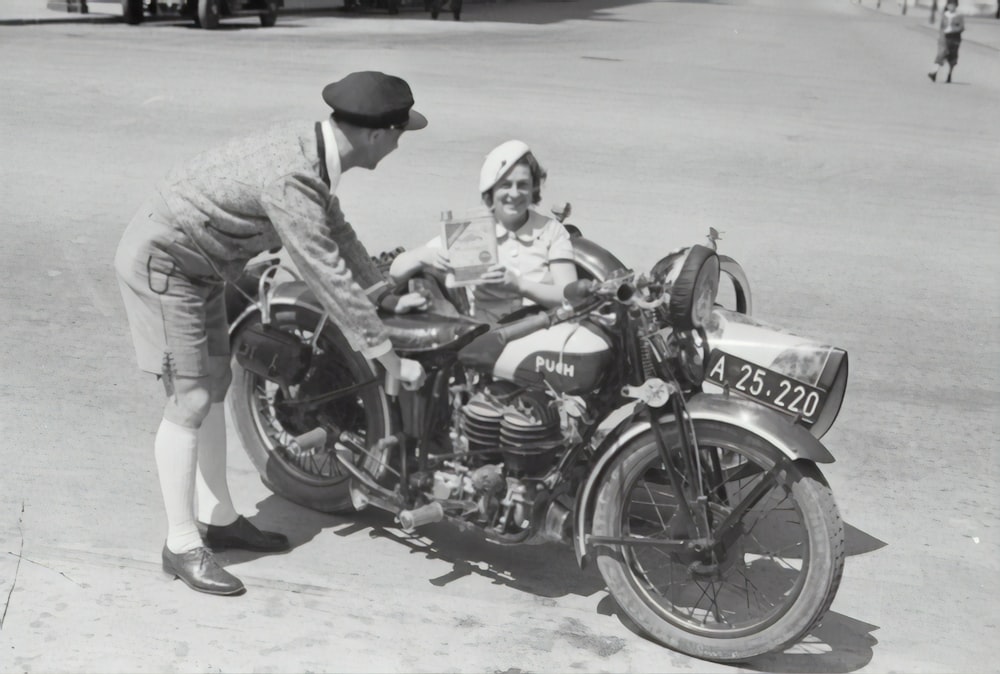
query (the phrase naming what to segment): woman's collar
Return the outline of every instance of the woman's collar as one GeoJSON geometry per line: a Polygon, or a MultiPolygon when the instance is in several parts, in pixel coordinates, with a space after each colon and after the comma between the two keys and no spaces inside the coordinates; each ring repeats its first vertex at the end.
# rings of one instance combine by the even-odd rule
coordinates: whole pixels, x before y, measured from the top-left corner
{"type": "Polygon", "coordinates": [[[538,239],[541,235],[542,229],[539,225],[544,223],[545,219],[538,213],[533,208],[529,208],[527,220],[516,230],[512,231],[499,222],[495,222],[495,229],[497,240],[501,241],[506,237],[511,234],[519,240],[527,242],[538,239]]]}

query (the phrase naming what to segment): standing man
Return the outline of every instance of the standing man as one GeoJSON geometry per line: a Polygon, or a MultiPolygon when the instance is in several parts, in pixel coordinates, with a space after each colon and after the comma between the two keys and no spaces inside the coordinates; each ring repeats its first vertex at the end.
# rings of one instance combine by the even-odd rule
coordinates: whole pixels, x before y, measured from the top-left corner
{"type": "Polygon", "coordinates": [[[936,81],[937,73],[946,60],[949,66],[946,82],[951,84],[953,69],[957,63],[962,33],[964,29],[964,18],[957,10],[958,0],[947,0],[944,10],[941,15],[938,49],[934,65],[928,73],[928,76],[932,82],[936,81]]]}
{"type": "Polygon", "coordinates": [[[166,404],[154,443],[155,460],[169,528],[162,552],[163,569],[196,590],[219,595],[241,594],[244,584],[220,566],[209,548],[237,548],[268,552],[288,550],[289,542],[285,535],[260,530],[235,511],[226,479],[226,439],[223,403],[231,378],[227,325],[223,294],[225,282],[235,280],[251,257],[282,245],[317,299],[358,351],[382,364],[390,375],[406,383],[418,382],[424,374],[418,362],[401,358],[393,350],[373,304],[388,288],[342,212],[335,192],[342,172],[357,167],[371,170],[396,148],[403,132],[424,128],[428,120],[414,109],[411,89],[404,80],[378,71],[355,72],[323,88],[323,98],[333,111],[325,121],[286,124],[224,144],[171,171],[129,223],[117,249],[115,266],[140,369],[158,375],[166,391],[166,404]]]}

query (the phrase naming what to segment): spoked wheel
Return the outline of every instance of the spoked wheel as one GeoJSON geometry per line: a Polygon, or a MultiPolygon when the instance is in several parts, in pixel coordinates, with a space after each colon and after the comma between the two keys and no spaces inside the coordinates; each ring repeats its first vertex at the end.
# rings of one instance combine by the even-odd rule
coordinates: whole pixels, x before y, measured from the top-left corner
{"type": "MultiPolygon", "coordinates": [[[[300,505],[323,512],[351,511],[348,474],[336,457],[336,450],[349,451],[346,445],[336,443],[341,431],[351,432],[366,452],[352,455],[352,462],[377,480],[386,477],[391,448],[380,440],[388,436],[391,425],[388,401],[377,376],[366,359],[352,349],[336,327],[327,323],[322,328],[307,373],[301,382],[285,387],[240,367],[234,356],[233,381],[227,400],[231,418],[240,441],[267,486],[276,493],[300,505]],[[315,438],[320,427],[326,432],[325,444],[307,441],[303,436],[315,438]]],[[[306,342],[313,339],[322,317],[307,308],[271,306],[272,326],[293,334],[306,342]]],[[[236,355],[248,329],[259,324],[259,317],[254,316],[243,323],[232,338],[232,350],[236,355]]]]}
{"type": "MultiPolygon", "coordinates": [[[[599,491],[593,526],[593,535],[629,541],[616,544],[600,543],[597,550],[599,568],[614,598],[625,613],[656,640],[673,649],[707,660],[732,662],[783,649],[795,643],[817,625],[834,599],[843,571],[845,551],[843,525],[830,488],[813,462],[787,460],[774,446],[748,430],[720,422],[702,421],[695,423],[702,480],[709,498],[706,521],[723,542],[707,549],[693,545],[694,532],[685,522],[678,496],[651,433],[638,436],[614,463],[599,491]],[[735,512],[735,526],[721,534],[725,519],[735,512]]],[[[679,457],[680,437],[675,427],[664,427],[667,444],[679,457]]],[[[697,478],[694,470],[685,470],[679,458],[676,463],[684,485],[697,478]]]]}

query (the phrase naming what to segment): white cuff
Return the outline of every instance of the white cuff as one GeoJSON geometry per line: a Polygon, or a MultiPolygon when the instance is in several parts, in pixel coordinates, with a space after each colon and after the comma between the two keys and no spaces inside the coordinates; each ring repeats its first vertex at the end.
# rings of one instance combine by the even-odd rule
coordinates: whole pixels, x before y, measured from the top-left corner
{"type": "Polygon", "coordinates": [[[374,305],[378,300],[380,294],[389,286],[385,281],[380,281],[365,289],[366,296],[374,305]]]}

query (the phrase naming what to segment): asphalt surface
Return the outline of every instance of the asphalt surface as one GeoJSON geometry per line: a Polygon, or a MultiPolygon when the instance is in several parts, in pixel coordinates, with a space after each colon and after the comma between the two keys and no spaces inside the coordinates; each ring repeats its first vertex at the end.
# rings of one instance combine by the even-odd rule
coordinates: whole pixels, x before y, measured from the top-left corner
{"type": "Polygon", "coordinates": [[[425,14],[287,17],[271,30],[238,20],[211,34],[181,22],[0,25],[0,228],[0,672],[994,672],[1000,561],[997,539],[998,413],[1000,402],[999,152],[1000,65],[991,22],[971,20],[953,84],[930,84],[924,73],[935,52],[935,34],[924,21],[838,0],[680,0],[645,3],[583,1],[467,4],[462,21],[430,21],[425,14]],[[575,223],[636,269],[647,269],[669,248],[701,241],[710,225],[724,232],[720,250],[740,260],[752,278],[757,316],[848,349],[852,376],[841,416],[824,441],[838,460],[824,468],[848,526],[848,559],[841,589],[825,622],[801,646],[737,667],[702,662],[659,647],[628,629],[594,569],[578,571],[568,547],[499,548],[439,525],[410,538],[375,511],[347,519],[308,512],[267,493],[235,440],[230,446],[230,484],[238,507],[260,525],[287,531],[296,547],[279,557],[227,552],[224,559],[250,590],[239,599],[198,595],[160,573],[159,558],[165,527],[150,447],[161,410],[159,387],[136,372],[111,265],[114,247],[135,207],[168,166],[221,139],[272,121],[325,115],[318,90],[350,70],[373,68],[405,76],[431,125],[409,136],[375,173],[348,172],[340,186],[344,209],[372,252],[425,240],[442,210],[473,206],[480,158],[498,142],[515,136],[529,142],[550,172],[542,204],[572,201],[575,223]]]}

